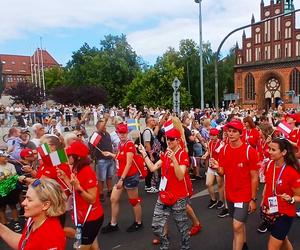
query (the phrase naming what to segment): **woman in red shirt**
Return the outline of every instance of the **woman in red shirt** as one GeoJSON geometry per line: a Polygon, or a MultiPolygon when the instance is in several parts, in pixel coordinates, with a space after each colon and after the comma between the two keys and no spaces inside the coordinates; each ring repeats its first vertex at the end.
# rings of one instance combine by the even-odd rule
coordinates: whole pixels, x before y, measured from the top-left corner
{"type": "Polygon", "coordinates": [[[187,212],[187,201],[190,194],[189,181],[188,177],[189,157],[186,151],[180,147],[181,134],[178,129],[173,128],[165,133],[168,145],[166,152],[162,155],[160,160],[154,164],[151,161],[147,155],[144,147],[140,144],[139,149],[142,154],[149,169],[153,172],[161,168],[162,175],[159,190],[160,190],[159,197],[156,203],[152,224],[153,233],[160,236],[160,243],[161,249],[168,249],[169,243],[166,231],[164,227],[170,214],[172,214],[178,229],[181,235],[181,249],[190,249],[190,239],[187,212]]]}
{"type": "Polygon", "coordinates": [[[127,124],[122,123],[116,126],[116,131],[120,139],[120,143],[119,145],[117,155],[107,151],[101,153],[104,155],[113,157],[117,159],[119,164],[119,168],[117,173],[118,179],[119,177],[117,184],[113,188],[111,196],[111,219],[110,223],[106,226],[102,228],[101,233],[108,233],[113,232],[119,230],[117,221],[119,210],[119,203],[121,195],[125,188],[129,199],[129,202],[133,208],[135,219],[134,223],[129,227],[127,228],[127,232],[133,232],[139,230],[143,228],[142,217],[141,199],[138,194],[139,174],[137,167],[134,165],[133,158],[136,153],[136,149],[133,141],[128,139],[128,128],[127,124]]]}
{"type": "Polygon", "coordinates": [[[81,234],[75,236],[75,238],[79,237],[80,241],[76,247],[83,249],[99,249],[97,238],[97,235],[103,222],[104,215],[102,206],[98,198],[99,194],[98,184],[96,174],[90,165],[89,150],[87,146],[81,141],[74,141],[67,149],[67,153],[69,157],[69,162],[72,166],[71,180],[59,169],[59,177],[63,179],[73,191],[73,210],[75,209],[73,218],[76,228],[81,228],[81,234]],[[75,205],[74,202],[74,196],[75,198],[75,205]]]}
{"type": "Polygon", "coordinates": [[[255,149],[257,149],[259,145],[260,135],[254,123],[252,118],[249,116],[248,116],[244,118],[243,121],[246,128],[245,133],[245,138],[244,138],[246,143],[251,146],[255,149]]]}
{"type": "MultiPolygon", "coordinates": [[[[25,200],[21,203],[24,208],[24,215],[28,220],[22,234],[15,233],[3,224],[0,224],[0,236],[12,249],[29,250],[33,250],[37,249],[44,250],[54,249],[59,250],[64,250],[66,246],[66,239],[58,218],[61,214],[65,213],[66,196],[56,181],[48,178],[43,178],[41,179],[37,179],[29,186],[25,200]]],[[[22,179],[27,178],[23,176],[22,179]]]]}
{"type": "Polygon", "coordinates": [[[300,166],[295,156],[293,147],[285,138],[275,138],[269,145],[269,149],[270,157],[272,161],[266,173],[266,183],[263,194],[263,218],[271,218],[272,220],[268,225],[268,229],[271,233],[268,244],[268,250],[283,249],[294,249],[288,239],[287,235],[289,231],[296,213],[295,202],[300,202],[300,166]]]}

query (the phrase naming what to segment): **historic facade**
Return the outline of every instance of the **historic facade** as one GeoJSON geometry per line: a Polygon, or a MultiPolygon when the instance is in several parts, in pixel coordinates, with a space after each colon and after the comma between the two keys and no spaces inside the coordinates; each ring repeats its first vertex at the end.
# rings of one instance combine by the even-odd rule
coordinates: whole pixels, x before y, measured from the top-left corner
{"type": "Polygon", "coordinates": [[[236,61],[234,77],[235,91],[239,96],[237,103],[245,107],[253,107],[261,109],[266,109],[270,107],[276,107],[279,101],[283,100],[286,107],[296,107],[300,94],[300,29],[296,29],[295,13],[291,13],[294,9],[293,0],[284,0],[270,1],[270,5],[266,6],[262,0],[260,8],[260,18],[261,22],[255,22],[254,16],[252,16],[251,36],[247,38],[244,31],[242,39],[242,48],[236,47],[236,61]],[[285,13],[289,14],[270,20],[267,19],[285,13]]]}
{"type": "Polygon", "coordinates": [[[32,56],[12,55],[0,54],[0,83],[2,88],[4,89],[19,82],[26,81],[31,82],[37,86],[43,87],[43,73],[46,69],[51,67],[60,66],[56,60],[45,50],[37,49],[32,56]]]}

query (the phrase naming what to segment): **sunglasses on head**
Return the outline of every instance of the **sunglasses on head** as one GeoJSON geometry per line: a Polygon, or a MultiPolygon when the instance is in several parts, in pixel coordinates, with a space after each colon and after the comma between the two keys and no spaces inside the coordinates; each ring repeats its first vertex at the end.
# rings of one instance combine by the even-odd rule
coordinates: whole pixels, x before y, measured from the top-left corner
{"type": "Polygon", "coordinates": [[[31,185],[31,186],[36,187],[40,185],[41,183],[40,179],[36,179],[31,185]]]}
{"type": "Polygon", "coordinates": [[[177,138],[173,138],[167,137],[167,141],[173,141],[177,140],[177,138]]]}

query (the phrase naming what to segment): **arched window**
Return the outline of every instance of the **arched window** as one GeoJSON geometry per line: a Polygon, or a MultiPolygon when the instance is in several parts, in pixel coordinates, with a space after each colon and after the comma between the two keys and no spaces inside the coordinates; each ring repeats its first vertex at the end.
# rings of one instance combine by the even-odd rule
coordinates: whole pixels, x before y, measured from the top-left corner
{"type": "Polygon", "coordinates": [[[252,74],[250,73],[248,73],[245,80],[245,100],[255,100],[255,80],[252,74]]]}
{"type": "Polygon", "coordinates": [[[295,70],[294,68],[290,74],[290,90],[294,90],[295,91],[295,95],[299,95],[300,93],[300,74],[299,70],[295,68],[295,70]]]}

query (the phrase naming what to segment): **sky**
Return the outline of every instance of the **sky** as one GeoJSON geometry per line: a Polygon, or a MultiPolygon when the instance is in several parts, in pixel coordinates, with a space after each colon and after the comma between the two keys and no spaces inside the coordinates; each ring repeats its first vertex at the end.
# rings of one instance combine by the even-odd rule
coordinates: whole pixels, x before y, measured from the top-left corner
{"type": "MultiPolygon", "coordinates": [[[[86,42],[92,47],[100,48],[100,41],[104,39],[105,35],[111,34],[116,35],[125,34],[129,43],[138,56],[142,57],[146,63],[153,64],[158,56],[160,56],[170,47],[177,48],[181,39],[192,39],[199,44],[199,5],[193,0],[62,0],[43,1],[39,0],[11,0],[1,3],[0,28],[0,54],[32,55],[36,47],[45,48],[60,64],[65,65],[72,57],[72,53],[76,51],[86,42]]],[[[257,22],[260,18],[260,0],[202,0],[202,16],[203,42],[211,42],[213,51],[215,51],[224,37],[231,31],[236,28],[250,23],[253,13],[257,22]]],[[[231,37],[225,42],[222,52],[224,54],[237,42],[241,44],[242,30],[231,37]]],[[[300,8],[300,1],[294,1],[295,9],[300,8]]],[[[265,4],[269,6],[270,0],[264,0],[265,4]]],[[[246,30],[246,35],[250,36],[250,30],[246,30]]],[[[300,23],[300,15],[297,14],[298,23],[300,23]]]]}

